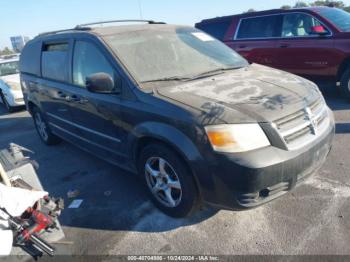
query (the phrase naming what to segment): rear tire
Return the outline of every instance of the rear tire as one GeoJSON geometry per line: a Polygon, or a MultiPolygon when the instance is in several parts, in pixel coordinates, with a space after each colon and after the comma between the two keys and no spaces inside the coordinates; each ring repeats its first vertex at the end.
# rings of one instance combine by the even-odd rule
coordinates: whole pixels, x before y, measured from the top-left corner
{"type": "Polygon", "coordinates": [[[167,147],[160,144],[150,144],[143,149],[140,155],[138,166],[140,174],[142,175],[151,198],[156,207],[169,216],[179,218],[189,216],[199,209],[199,194],[194,179],[185,162],[173,151],[167,147]]]}
{"type": "Polygon", "coordinates": [[[14,108],[9,105],[6,99],[1,90],[0,89],[0,93],[1,99],[3,103],[3,104],[8,112],[10,113],[14,112],[14,108]]]}
{"type": "Polygon", "coordinates": [[[341,78],[340,85],[340,89],[342,96],[348,99],[350,99],[350,66],[343,74],[341,78]]]}
{"type": "Polygon", "coordinates": [[[40,138],[45,144],[51,146],[51,145],[55,145],[61,142],[61,139],[52,133],[48,123],[43,115],[40,110],[36,107],[35,106],[32,110],[32,116],[34,121],[35,127],[40,138]]]}

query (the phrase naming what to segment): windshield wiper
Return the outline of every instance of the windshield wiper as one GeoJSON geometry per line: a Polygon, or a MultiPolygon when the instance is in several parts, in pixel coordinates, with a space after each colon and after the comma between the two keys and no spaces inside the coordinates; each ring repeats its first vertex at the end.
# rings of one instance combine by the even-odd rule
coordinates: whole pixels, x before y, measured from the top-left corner
{"type": "Polygon", "coordinates": [[[185,81],[193,79],[189,77],[181,77],[175,76],[173,77],[169,77],[156,79],[143,81],[141,83],[157,82],[166,81],[164,82],[169,81],[185,81]]]}
{"type": "Polygon", "coordinates": [[[212,70],[204,72],[201,73],[193,77],[192,80],[195,79],[199,79],[199,78],[211,76],[221,74],[225,72],[226,71],[235,70],[243,67],[230,67],[228,68],[219,68],[212,70]]]}
{"type": "Polygon", "coordinates": [[[166,81],[190,81],[198,79],[204,77],[212,76],[215,75],[220,74],[226,71],[233,70],[241,68],[242,67],[230,67],[228,68],[220,68],[204,72],[201,73],[192,77],[182,77],[178,76],[162,78],[150,80],[142,81],[141,83],[157,82],[166,81]]]}

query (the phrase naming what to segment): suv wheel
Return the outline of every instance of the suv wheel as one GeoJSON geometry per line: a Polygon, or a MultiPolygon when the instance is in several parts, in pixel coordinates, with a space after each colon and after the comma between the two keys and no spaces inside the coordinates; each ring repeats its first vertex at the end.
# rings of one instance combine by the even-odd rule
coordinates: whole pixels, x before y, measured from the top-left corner
{"type": "Polygon", "coordinates": [[[34,107],[33,110],[33,118],[36,129],[42,141],[47,145],[53,145],[58,144],[61,140],[61,139],[52,133],[47,122],[43,116],[43,115],[37,107],[34,107]]]}
{"type": "Polygon", "coordinates": [[[0,89],[0,93],[1,99],[3,103],[6,108],[6,110],[10,113],[12,113],[14,110],[14,108],[9,105],[5,97],[1,91],[0,89]]]}
{"type": "Polygon", "coordinates": [[[199,202],[199,195],[192,175],[188,170],[184,162],[176,153],[164,146],[159,144],[152,144],[142,149],[139,165],[139,170],[143,176],[152,200],[157,207],[166,214],[173,217],[185,217],[197,210],[199,202]]]}
{"type": "Polygon", "coordinates": [[[342,94],[345,98],[350,99],[350,68],[348,68],[343,74],[341,78],[341,86],[340,84],[341,92],[342,94]]]}

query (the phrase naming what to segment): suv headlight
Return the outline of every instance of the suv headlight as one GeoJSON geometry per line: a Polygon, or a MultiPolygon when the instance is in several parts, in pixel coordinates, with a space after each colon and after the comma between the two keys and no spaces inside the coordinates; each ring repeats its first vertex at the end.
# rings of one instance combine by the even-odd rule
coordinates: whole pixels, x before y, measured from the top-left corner
{"type": "Polygon", "coordinates": [[[259,124],[254,123],[252,124],[230,124],[224,125],[206,126],[205,129],[210,142],[214,150],[220,152],[228,152],[230,153],[243,152],[265,147],[270,145],[269,141],[259,124]]]}

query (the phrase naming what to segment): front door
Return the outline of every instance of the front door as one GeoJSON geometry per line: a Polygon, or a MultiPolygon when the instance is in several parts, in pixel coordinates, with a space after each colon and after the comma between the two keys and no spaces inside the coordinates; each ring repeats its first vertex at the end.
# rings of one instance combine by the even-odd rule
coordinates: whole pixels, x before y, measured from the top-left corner
{"type": "Polygon", "coordinates": [[[277,62],[277,67],[281,69],[295,74],[307,76],[327,76],[331,73],[329,69],[334,55],[333,41],[331,37],[331,33],[321,36],[312,34],[312,27],[320,26],[321,24],[316,18],[309,14],[298,12],[295,13],[285,14],[283,18],[282,34],[276,49],[276,54],[279,58],[277,62]]]}
{"type": "Polygon", "coordinates": [[[85,40],[76,40],[74,46],[72,80],[72,86],[75,90],[70,102],[73,120],[76,126],[79,130],[80,139],[85,144],[84,147],[87,148],[103,158],[114,162],[123,163],[126,156],[122,153],[121,118],[120,104],[122,101],[121,95],[115,94],[102,94],[89,92],[86,88],[86,78],[91,75],[97,73],[106,73],[116,79],[117,74],[113,67],[97,44],[91,41],[85,40]]]}

